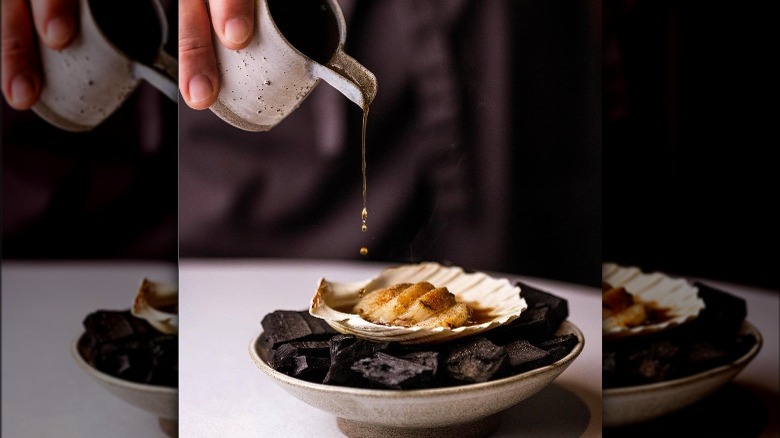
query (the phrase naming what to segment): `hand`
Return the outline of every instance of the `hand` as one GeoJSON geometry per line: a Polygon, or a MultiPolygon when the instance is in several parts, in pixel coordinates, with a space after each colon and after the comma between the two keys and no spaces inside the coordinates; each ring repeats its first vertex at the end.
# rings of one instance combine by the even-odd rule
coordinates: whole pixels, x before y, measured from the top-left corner
{"type": "Polygon", "coordinates": [[[210,0],[208,5],[202,0],[179,0],[179,89],[187,105],[194,109],[205,109],[214,103],[219,93],[219,77],[215,55],[212,44],[212,37],[207,8],[209,8],[215,33],[223,45],[232,50],[239,50],[247,46],[251,39],[254,29],[254,0],[210,0]]]}
{"type": "Polygon", "coordinates": [[[78,15],[78,0],[2,0],[0,11],[2,17],[0,58],[1,62],[0,81],[3,95],[10,106],[20,110],[29,109],[38,101],[42,86],[42,77],[39,57],[35,41],[35,32],[37,32],[41,42],[52,49],[59,50],[66,48],[72,41],[76,34],[78,15]]]}

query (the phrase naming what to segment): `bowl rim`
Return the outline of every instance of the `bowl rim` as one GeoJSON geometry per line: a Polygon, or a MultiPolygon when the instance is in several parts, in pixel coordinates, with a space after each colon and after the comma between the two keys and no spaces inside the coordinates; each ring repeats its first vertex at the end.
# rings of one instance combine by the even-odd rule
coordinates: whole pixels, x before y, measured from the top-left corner
{"type": "Polygon", "coordinates": [[[405,390],[391,389],[378,389],[360,388],[311,382],[288,375],[275,370],[261,358],[256,350],[263,332],[260,332],[252,338],[249,344],[249,353],[250,357],[257,367],[277,381],[297,387],[330,393],[346,394],[374,398],[441,397],[469,391],[488,390],[521,381],[533,376],[545,373],[561,367],[566,367],[579,356],[585,346],[585,337],[581,330],[569,320],[564,320],[556,332],[557,334],[564,328],[577,337],[578,341],[570,352],[562,358],[551,364],[513,375],[478,383],[472,383],[440,388],[414,389],[405,390]]]}
{"type": "Polygon", "coordinates": [[[758,354],[762,347],[763,343],[763,338],[761,333],[753,324],[744,319],[740,328],[740,332],[747,334],[752,334],[756,339],[756,343],[744,354],[732,362],[712,368],[690,375],[666,381],[656,382],[648,384],[602,389],[602,399],[608,396],[635,395],[641,393],[648,393],[672,388],[685,386],[695,382],[707,379],[714,376],[727,373],[737,368],[744,367],[758,354]]]}
{"type": "Polygon", "coordinates": [[[75,338],[71,345],[70,351],[76,362],[84,371],[101,381],[112,385],[138,391],[174,395],[178,393],[179,388],[135,382],[116,377],[101,371],[89,364],[83,357],[80,352],[78,347],[80,342],[87,333],[83,332],[75,338]]]}

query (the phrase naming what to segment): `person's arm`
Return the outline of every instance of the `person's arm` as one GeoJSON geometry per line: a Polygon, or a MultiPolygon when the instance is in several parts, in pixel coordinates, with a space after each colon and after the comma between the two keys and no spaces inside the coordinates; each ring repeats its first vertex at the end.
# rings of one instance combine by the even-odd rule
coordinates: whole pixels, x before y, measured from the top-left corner
{"type": "Polygon", "coordinates": [[[223,45],[234,50],[240,50],[250,42],[254,27],[254,0],[211,0],[208,4],[201,0],[179,0],[179,88],[186,104],[194,109],[206,109],[217,99],[219,91],[219,76],[217,71],[216,58],[213,50],[211,28],[209,22],[209,11],[215,34],[223,45]]]}
{"type": "Polygon", "coordinates": [[[78,15],[78,7],[77,0],[2,0],[1,7],[2,25],[0,57],[1,61],[0,83],[6,100],[11,107],[21,110],[28,109],[38,101],[42,86],[42,77],[35,39],[36,32],[42,43],[55,50],[60,50],[68,46],[76,34],[78,15]]]}

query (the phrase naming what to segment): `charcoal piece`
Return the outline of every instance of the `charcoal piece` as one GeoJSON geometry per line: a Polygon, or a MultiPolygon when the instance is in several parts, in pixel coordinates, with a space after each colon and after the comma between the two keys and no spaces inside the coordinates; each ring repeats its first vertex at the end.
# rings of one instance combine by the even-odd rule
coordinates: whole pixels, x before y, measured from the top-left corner
{"type": "Polygon", "coordinates": [[[386,350],[390,344],[360,339],[356,339],[353,337],[335,336],[331,341],[330,356],[330,366],[327,373],[324,378],[322,383],[326,384],[359,387],[365,386],[366,382],[359,373],[351,369],[352,365],[361,359],[372,356],[375,352],[386,350]]]}
{"type": "Polygon", "coordinates": [[[123,316],[127,319],[133,331],[132,336],[139,337],[143,337],[147,336],[154,337],[163,334],[156,329],[146,320],[135,316],[128,310],[128,311],[123,312],[123,316]]]}
{"type": "Polygon", "coordinates": [[[129,310],[116,311],[110,310],[98,310],[88,315],[83,321],[85,332],[79,343],[79,351],[86,362],[100,371],[121,379],[135,382],[174,387],[178,387],[178,336],[161,333],[155,329],[146,320],[133,316],[129,310]]]}
{"type": "Polygon", "coordinates": [[[332,359],[337,352],[353,344],[359,339],[353,335],[338,334],[329,339],[329,343],[330,355],[332,359]]]}
{"type": "Polygon", "coordinates": [[[557,330],[558,326],[569,316],[568,301],[551,293],[543,291],[519,281],[515,283],[521,290],[521,296],[525,299],[528,304],[529,308],[534,307],[541,307],[546,306],[550,308],[548,317],[552,319],[551,325],[557,330]]]}
{"type": "Polygon", "coordinates": [[[276,348],[283,343],[297,340],[312,339],[325,339],[331,335],[337,333],[326,322],[318,318],[312,316],[306,311],[292,311],[278,310],[266,315],[261,322],[265,336],[264,343],[272,349],[276,348]]]}
{"type": "Polygon", "coordinates": [[[566,356],[572,351],[579,341],[579,339],[573,334],[565,334],[567,335],[557,336],[545,341],[539,342],[536,346],[545,350],[550,354],[550,363],[556,362],[566,356]]]}
{"type": "Polygon", "coordinates": [[[158,385],[174,387],[178,387],[178,338],[174,335],[164,335],[155,337],[152,342],[150,348],[152,355],[152,367],[148,383],[158,385]]]}
{"type": "Polygon", "coordinates": [[[294,365],[287,372],[288,375],[305,380],[318,383],[321,382],[329,369],[330,365],[330,359],[326,358],[309,356],[299,356],[295,358],[294,365]]]}
{"type": "Polygon", "coordinates": [[[494,344],[487,339],[480,336],[460,344],[453,349],[445,360],[447,373],[453,380],[470,383],[483,382],[490,380],[493,376],[502,373],[509,365],[507,354],[505,349],[494,344]]]}
{"type": "Polygon", "coordinates": [[[427,366],[416,361],[398,358],[382,352],[376,352],[370,357],[364,358],[355,362],[349,369],[358,373],[375,387],[395,389],[409,389],[418,388],[432,380],[436,367],[427,366]]]}
{"type": "Polygon", "coordinates": [[[510,364],[517,372],[528,370],[552,363],[548,359],[549,354],[546,350],[536,347],[526,340],[522,339],[509,343],[504,346],[508,356],[510,364]]]}
{"type": "Polygon", "coordinates": [[[735,335],[740,328],[747,314],[747,309],[745,300],[729,293],[715,288],[700,282],[693,283],[698,289],[699,295],[705,303],[705,307],[696,319],[695,324],[703,333],[707,333],[711,336],[721,337],[728,335],[735,335]]]}
{"type": "Polygon", "coordinates": [[[304,378],[308,380],[321,382],[324,378],[330,366],[330,358],[310,357],[302,356],[297,359],[296,367],[293,371],[293,376],[304,378]]]}
{"type": "Polygon", "coordinates": [[[699,341],[692,344],[687,352],[686,359],[686,366],[690,367],[690,372],[695,372],[720,365],[726,362],[729,355],[732,345],[718,345],[720,344],[704,341],[699,341]]]}
{"type": "Polygon", "coordinates": [[[87,334],[86,334],[80,338],[78,344],[78,350],[82,358],[90,365],[94,366],[97,356],[97,349],[99,344],[95,337],[87,334]]]}
{"type": "Polygon", "coordinates": [[[434,378],[437,374],[439,363],[439,358],[440,354],[436,351],[418,351],[416,352],[409,353],[399,356],[399,357],[406,360],[412,361],[432,370],[434,378]]]}
{"type": "Polygon", "coordinates": [[[638,382],[645,383],[656,382],[666,380],[674,376],[677,371],[678,364],[677,363],[680,357],[681,347],[669,341],[664,341],[653,342],[646,348],[640,349],[628,355],[627,360],[628,370],[638,382]]]}
{"type": "Polygon", "coordinates": [[[128,317],[131,313],[128,311],[118,311],[98,310],[87,315],[83,322],[84,327],[87,335],[91,336],[96,342],[103,342],[122,338],[133,335],[134,329],[128,317]]]}
{"type": "Polygon", "coordinates": [[[298,357],[324,358],[330,361],[330,347],[328,341],[309,341],[307,342],[292,342],[281,345],[278,349],[274,350],[270,360],[272,367],[278,371],[287,372],[290,368],[298,367],[297,360],[298,357]]]}
{"type": "Polygon", "coordinates": [[[150,383],[151,379],[151,373],[153,361],[150,349],[141,347],[138,343],[132,342],[128,342],[121,346],[106,344],[101,345],[102,348],[98,354],[95,366],[100,371],[122,379],[140,383],[150,383]]]}
{"type": "Polygon", "coordinates": [[[560,324],[569,316],[568,303],[565,299],[518,281],[516,285],[521,289],[520,296],[526,300],[528,307],[518,318],[508,324],[489,331],[486,335],[492,342],[501,345],[511,342],[517,339],[528,339],[535,343],[551,338],[558,329],[560,324]]]}
{"type": "Polygon", "coordinates": [[[536,342],[548,339],[553,336],[557,328],[551,315],[551,308],[545,305],[537,307],[530,307],[524,311],[517,319],[508,324],[486,332],[486,336],[493,342],[500,345],[519,339],[528,339],[536,342]]]}
{"type": "Polygon", "coordinates": [[[302,355],[322,357],[330,358],[330,344],[329,340],[319,340],[317,341],[301,341],[291,342],[284,345],[288,345],[296,349],[302,355]]]}
{"type": "Polygon", "coordinates": [[[604,351],[602,354],[602,373],[603,375],[615,373],[617,368],[617,354],[613,351],[604,351]]]}

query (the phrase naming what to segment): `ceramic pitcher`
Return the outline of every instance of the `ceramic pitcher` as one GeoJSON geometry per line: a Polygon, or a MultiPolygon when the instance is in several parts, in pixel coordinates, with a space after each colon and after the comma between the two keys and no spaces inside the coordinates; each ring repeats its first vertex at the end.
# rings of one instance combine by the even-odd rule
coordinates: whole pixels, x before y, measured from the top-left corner
{"type": "Polygon", "coordinates": [[[174,101],[178,98],[178,62],[162,49],[167,39],[168,27],[164,11],[158,0],[135,0],[131,2],[120,2],[79,0],[80,27],[76,37],[65,50],[53,50],[39,43],[44,81],[39,101],[32,108],[34,112],[53,125],[69,131],[89,131],[98,125],[120,107],[142,80],[146,80],[174,101]]]}
{"type": "Polygon", "coordinates": [[[210,108],[218,116],[234,126],[247,131],[269,131],[296,109],[320,81],[324,80],[365,111],[377,93],[377,78],[356,60],[345,53],[343,49],[346,37],[346,26],[343,14],[336,0],[256,0],[254,36],[249,45],[243,50],[233,50],[223,47],[216,35],[212,37],[220,74],[220,93],[218,99],[210,108]]]}

